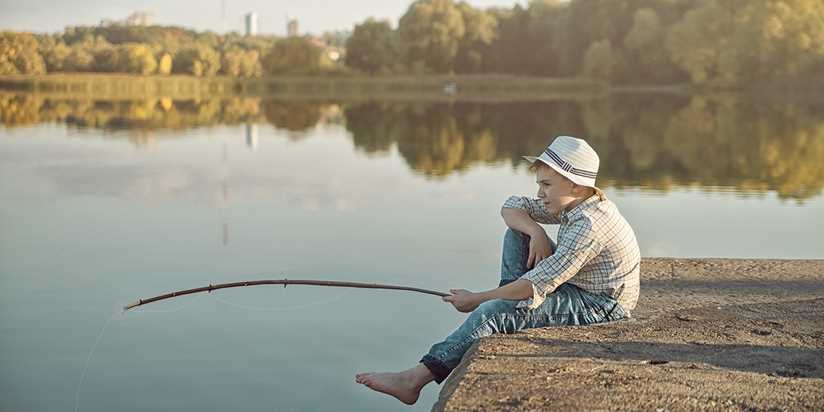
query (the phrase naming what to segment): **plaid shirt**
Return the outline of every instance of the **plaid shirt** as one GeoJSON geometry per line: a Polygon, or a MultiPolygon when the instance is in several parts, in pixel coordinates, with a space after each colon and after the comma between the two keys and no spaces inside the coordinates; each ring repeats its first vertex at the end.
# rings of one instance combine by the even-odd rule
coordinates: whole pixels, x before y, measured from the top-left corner
{"type": "Polygon", "coordinates": [[[552,255],[540,261],[521,277],[533,283],[533,297],[519,302],[516,307],[534,309],[542,303],[547,295],[565,282],[572,284],[590,292],[606,294],[616,299],[627,313],[635,307],[639,294],[640,262],[640,252],[634,232],[612,201],[593,195],[569,211],[563,211],[558,215],[551,215],[540,200],[519,196],[512,196],[504,203],[503,208],[525,209],[535,222],[547,224],[560,224],[556,250],[552,255]]]}

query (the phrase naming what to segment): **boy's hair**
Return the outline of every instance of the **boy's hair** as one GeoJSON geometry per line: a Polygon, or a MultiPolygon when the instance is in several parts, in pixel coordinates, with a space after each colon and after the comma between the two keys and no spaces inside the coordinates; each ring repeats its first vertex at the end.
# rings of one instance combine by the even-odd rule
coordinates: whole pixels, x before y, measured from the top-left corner
{"type": "MultiPolygon", "coordinates": [[[[544,167],[548,168],[553,171],[555,171],[554,169],[542,162],[537,160],[529,166],[529,170],[533,172],[537,172],[540,167],[544,167]]],[[[599,200],[605,200],[606,196],[604,192],[599,188],[595,187],[591,187],[599,198],[599,200]]],[[[559,173],[558,174],[564,179],[571,182],[567,177],[559,173]]],[[[575,184],[574,182],[571,183],[575,184]]]]}

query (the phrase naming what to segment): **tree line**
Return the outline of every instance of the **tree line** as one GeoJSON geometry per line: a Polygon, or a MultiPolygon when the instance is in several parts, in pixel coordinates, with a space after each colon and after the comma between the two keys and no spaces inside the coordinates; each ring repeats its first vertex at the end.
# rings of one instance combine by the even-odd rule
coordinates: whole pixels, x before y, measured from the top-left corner
{"type": "Polygon", "coordinates": [[[195,76],[210,76],[221,75],[245,78],[294,73],[313,74],[333,70],[334,65],[313,40],[306,36],[279,38],[272,36],[244,36],[233,32],[221,36],[212,32],[197,32],[178,27],[109,25],[92,27],[70,27],[60,34],[41,34],[6,32],[0,33],[0,74],[40,74],[64,72],[126,73],[144,75],[158,75],[181,74],[195,76]]]}
{"type": "Polygon", "coordinates": [[[314,74],[337,70],[371,74],[448,73],[499,73],[554,77],[590,77],[618,84],[682,84],[752,85],[758,83],[821,79],[824,68],[824,3],[820,0],[569,0],[532,0],[525,6],[480,8],[452,0],[415,0],[395,25],[385,20],[368,19],[354,26],[350,36],[335,35],[335,43],[345,45],[344,67],[325,62],[322,48],[309,37],[242,36],[236,33],[221,35],[209,32],[200,33],[175,27],[139,26],[74,27],[54,36],[4,32],[0,38],[0,74],[64,72],[119,72],[145,74],[181,73],[198,76],[221,75],[248,77],[293,73],[314,74]]]}
{"type": "Polygon", "coordinates": [[[355,26],[347,45],[347,62],[353,67],[370,72],[392,72],[403,68],[442,73],[505,73],[558,77],[585,76],[622,84],[645,84],[702,83],[741,84],[767,79],[774,80],[821,77],[824,72],[824,2],[817,0],[569,0],[532,0],[524,7],[477,9],[465,3],[448,0],[418,0],[412,3],[394,29],[388,21],[367,20],[355,26]]]}

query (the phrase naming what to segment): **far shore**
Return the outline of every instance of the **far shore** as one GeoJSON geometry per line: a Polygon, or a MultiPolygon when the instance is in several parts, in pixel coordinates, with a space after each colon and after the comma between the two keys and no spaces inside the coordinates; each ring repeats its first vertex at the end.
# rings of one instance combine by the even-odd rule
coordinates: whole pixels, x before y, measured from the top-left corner
{"type": "Polygon", "coordinates": [[[0,75],[0,92],[31,94],[55,98],[109,100],[127,100],[151,98],[192,99],[243,97],[308,100],[395,100],[424,101],[466,101],[489,102],[562,100],[589,100],[624,94],[660,94],[678,96],[707,95],[714,96],[729,95],[760,99],[779,100],[783,99],[820,101],[824,95],[824,85],[816,81],[800,81],[790,84],[760,84],[756,87],[744,88],[720,84],[698,86],[689,84],[649,85],[616,85],[589,78],[552,78],[497,74],[424,75],[374,75],[339,73],[308,75],[288,75],[257,78],[243,78],[224,76],[198,77],[187,75],[140,75],[121,73],[56,73],[44,75],[0,75]]]}
{"type": "Polygon", "coordinates": [[[74,74],[54,74],[34,76],[22,75],[0,76],[0,90],[66,98],[125,99],[155,97],[186,98],[208,98],[242,96],[273,98],[296,96],[303,98],[334,99],[381,98],[400,99],[473,100],[570,99],[597,98],[607,93],[608,85],[588,79],[557,79],[502,75],[485,75],[369,76],[361,75],[283,76],[256,78],[239,78],[223,76],[201,77],[183,75],[147,76],[112,73],[78,73],[74,74]]]}

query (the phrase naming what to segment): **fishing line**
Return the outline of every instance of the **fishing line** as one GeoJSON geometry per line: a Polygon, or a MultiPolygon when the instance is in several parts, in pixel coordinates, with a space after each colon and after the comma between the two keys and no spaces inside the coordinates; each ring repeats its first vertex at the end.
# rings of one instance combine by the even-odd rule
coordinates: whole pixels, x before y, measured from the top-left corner
{"type": "MultiPolygon", "coordinates": [[[[99,333],[90,348],[83,368],[78,381],[75,397],[75,412],[79,412],[80,392],[89,368],[92,359],[106,331],[113,320],[125,320],[127,311],[124,310],[119,303],[115,302],[113,312],[106,320],[99,333]]],[[[321,306],[336,302],[351,292],[347,290],[335,297],[328,299],[306,304],[301,304],[282,307],[265,307],[239,304],[222,299],[215,293],[210,293],[214,299],[221,303],[231,306],[252,311],[285,311],[301,309],[314,306],[321,306]]],[[[161,310],[141,308],[138,311],[129,311],[138,317],[140,313],[165,313],[163,314],[178,312],[193,305],[194,303],[206,300],[201,295],[173,309],[165,310],[161,310]]]]}
{"type": "Polygon", "coordinates": [[[78,382],[75,399],[75,412],[77,412],[79,408],[79,400],[80,390],[90,363],[90,361],[97,346],[104,334],[107,328],[111,322],[117,315],[118,310],[116,309],[114,313],[107,319],[105,323],[92,346],[87,357],[86,361],[78,382]]]}

